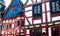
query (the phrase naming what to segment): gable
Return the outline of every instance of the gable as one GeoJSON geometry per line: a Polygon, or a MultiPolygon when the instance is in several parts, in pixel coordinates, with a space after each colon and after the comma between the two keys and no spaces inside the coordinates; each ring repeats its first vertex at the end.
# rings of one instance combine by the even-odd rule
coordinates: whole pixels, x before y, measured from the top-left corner
{"type": "Polygon", "coordinates": [[[19,15],[23,14],[23,9],[21,8],[23,5],[22,1],[18,0],[13,0],[8,9],[6,13],[5,11],[5,18],[13,18],[19,15]],[[21,7],[20,8],[20,6],[21,6],[21,7]]]}
{"type": "Polygon", "coordinates": [[[23,4],[21,0],[13,0],[10,6],[16,6],[20,5],[23,6],[23,4]]]}
{"type": "Polygon", "coordinates": [[[18,15],[24,14],[23,13],[23,12],[22,8],[18,7],[14,8],[11,7],[8,11],[8,12],[5,17],[6,18],[13,18],[17,16],[18,15]]]}

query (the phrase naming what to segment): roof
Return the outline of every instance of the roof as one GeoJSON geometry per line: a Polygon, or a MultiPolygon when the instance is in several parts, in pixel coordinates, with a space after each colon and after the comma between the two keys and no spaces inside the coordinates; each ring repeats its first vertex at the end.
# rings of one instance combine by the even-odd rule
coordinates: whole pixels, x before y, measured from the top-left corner
{"type": "Polygon", "coordinates": [[[23,9],[22,8],[23,4],[21,0],[13,0],[9,7],[6,11],[5,13],[6,13],[4,17],[7,18],[13,18],[17,16],[22,14],[23,13],[23,9]],[[15,8],[13,7],[18,6],[15,8]]]}
{"type": "Polygon", "coordinates": [[[10,6],[16,6],[20,5],[23,6],[23,4],[21,0],[14,0],[11,4],[10,6]]]}
{"type": "Polygon", "coordinates": [[[22,8],[18,7],[14,8],[10,8],[7,13],[5,17],[6,18],[13,18],[19,15],[23,14],[23,12],[22,8]]]}

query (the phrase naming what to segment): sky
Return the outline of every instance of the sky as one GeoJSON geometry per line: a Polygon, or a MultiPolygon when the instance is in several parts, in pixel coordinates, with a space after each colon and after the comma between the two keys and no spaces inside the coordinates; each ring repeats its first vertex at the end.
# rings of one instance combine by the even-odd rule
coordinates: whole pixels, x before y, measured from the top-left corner
{"type": "MultiPolygon", "coordinates": [[[[4,0],[6,8],[5,9],[8,7],[12,0],[4,0]]],[[[23,3],[23,5],[26,1],[27,0],[21,0],[23,3]]]]}
{"type": "Polygon", "coordinates": [[[8,7],[11,2],[11,0],[4,0],[6,8],[8,7]]]}

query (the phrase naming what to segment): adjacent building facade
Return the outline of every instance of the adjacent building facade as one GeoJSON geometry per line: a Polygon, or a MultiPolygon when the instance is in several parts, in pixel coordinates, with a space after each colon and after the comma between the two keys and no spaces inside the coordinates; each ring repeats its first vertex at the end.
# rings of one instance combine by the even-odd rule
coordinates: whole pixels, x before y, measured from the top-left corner
{"type": "Polygon", "coordinates": [[[60,0],[27,0],[27,3],[26,1],[25,5],[21,2],[23,1],[17,0],[13,0],[11,4],[8,9],[7,9],[5,14],[3,16],[4,20],[3,18],[2,32],[1,34],[3,34],[0,36],[60,36],[60,30],[59,32],[60,28],[60,0]]]}

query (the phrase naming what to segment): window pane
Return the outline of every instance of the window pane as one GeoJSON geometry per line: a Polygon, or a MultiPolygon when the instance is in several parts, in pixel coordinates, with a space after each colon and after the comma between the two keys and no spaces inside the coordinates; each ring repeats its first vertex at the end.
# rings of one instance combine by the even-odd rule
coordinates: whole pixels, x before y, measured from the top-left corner
{"type": "Polygon", "coordinates": [[[37,12],[38,17],[41,17],[42,15],[42,5],[40,3],[38,6],[38,14],[37,12]]]}
{"type": "Polygon", "coordinates": [[[38,15],[40,12],[40,4],[38,7],[38,15]]]}
{"type": "Polygon", "coordinates": [[[17,25],[19,26],[20,25],[20,21],[18,21],[17,25]]]}
{"type": "Polygon", "coordinates": [[[37,14],[37,7],[35,5],[34,10],[34,14],[37,14]]]}
{"type": "Polygon", "coordinates": [[[55,2],[52,2],[52,12],[55,12],[55,2]]]}
{"type": "Polygon", "coordinates": [[[21,23],[21,26],[24,26],[24,19],[21,23]]]}
{"type": "Polygon", "coordinates": [[[59,7],[59,1],[56,1],[56,11],[59,11],[60,10],[59,7]]]}

